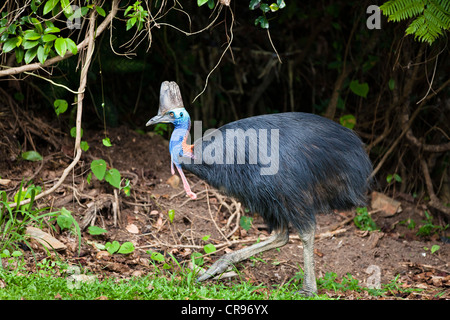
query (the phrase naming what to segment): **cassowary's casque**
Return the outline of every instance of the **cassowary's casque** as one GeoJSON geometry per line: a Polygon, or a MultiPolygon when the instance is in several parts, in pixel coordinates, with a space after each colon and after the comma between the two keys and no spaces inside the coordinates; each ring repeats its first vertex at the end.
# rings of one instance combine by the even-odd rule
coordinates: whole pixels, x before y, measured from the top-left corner
{"type": "Polygon", "coordinates": [[[229,123],[197,140],[191,146],[187,142],[191,121],[188,113],[184,108],[179,88],[176,83],[166,81],[161,85],[159,114],[148,121],[147,126],[157,123],[173,123],[174,131],[170,139],[171,169],[174,175],[174,165],[181,176],[186,193],[192,198],[196,197],[183,173],[183,169],[190,171],[227,195],[235,198],[243,203],[248,209],[261,215],[273,233],[267,240],[225,255],[212,265],[208,271],[199,277],[200,282],[223,272],[232,264],[250,257],[260,252],[285,245],[289,238],[288,227],[292,226],[298,231],[304,247],[304,280],[302,294],[311,295],[317,292],[313,254],[314,237],[317,213],[328,213],[334,210],[348,210],[365,204],[365,196],[369,186],[369,177],[372,171],[372,166],[361,141],[354,132],[328,119],[312,114],[294,112],[256,116],[229,123]]]}

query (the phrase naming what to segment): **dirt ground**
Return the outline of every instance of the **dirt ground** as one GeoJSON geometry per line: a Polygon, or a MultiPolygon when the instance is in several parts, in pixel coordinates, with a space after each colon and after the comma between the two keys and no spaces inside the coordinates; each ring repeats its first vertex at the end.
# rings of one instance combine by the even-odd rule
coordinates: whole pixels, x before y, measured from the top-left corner
{"type": "MultiPolygon", "coordinates": [[[[107,130],[113,146],[109,148],[102,145],[103,132],[85,132],[83,139],[89,143],[90,148],[82,157],[81,161],[59,190],[45,199],[39,201],[40,206],[64,207],[70,210],[81,224],[94,224],[108,230],[107,235],[93,236],[84,231],[82,249],[79,257],[77,238],[65,231],[52,235],[67,245],[67,249],[59,254],[70,262],[83,265],[101,278],[109,276],[123,277],[140,276],[150,272],[147,250],[173,254],[179,261],[188,260],[194,251],[204,253],[202,247],[209,242],[219,248],[217,253],[203,257],[207,267],[221,255],[268,236],[268,232],[261,218],[256,215],[239,210],[239,204],[222,196],[195,176],[186,174],[194,190],[198,195],[198,199],[193,201],[186,197],[181,184],[176,178],[171,178],[168,145],[167,141],[155,134],[139,134],[125,127],[107,130]],[[113,188],[107,183],[93,177],[90,185],[86,181],[91,160],[103,158],[109,166],[118,169],[124,178],[131,180],[131,194],[128,198],[122,191],[115,197],[113,188]],[[111,256],[91,245],[92,241],[103,243],[114,240],[121,242],[132,241],[137,249],[128,256],[116,254],[111,256]],[[241,214],[254,217],[252,228],[247,231],[236,225],[241,214]],[[174,210],[173,224],[168,218],[168,210],[174,210]],[[120,203],[115,217],[113,211],[115,201],[120,203]],[[87,212],[93,213],[94,221],[86,218],[87,212]],[[209,240],[201,240],[209,234],[209,240]]],[[[450,245],[442,242],[438,235],[425,238],[416,235],[417,227],[425,217],[425,206],[410,199],[400,199],[402,211],[388,217],[382,211],[374,212],[373,217],[381,231],[364,232],[357,229],[351,219],[355,212],[345,212],[319,216],[315,254],[317,277],[322,277],[328,272],[336,272],[339,280],[349,273],[364,286],[374,283],[378,275],[382,284],[391,283],[397,275],[404,288],[419,288],[423,291],[407,294],[393,290],[388,298],[425,299],[450,299],[450,245]],[[417,225],[415,230],[409,230],[403,221],[413,219],[417,225]],[[441,248],[432,254],[430,250],[434,244],[441,248]]],[[[16,161],[2,156],[0,163],[0,178],[12,180],[9,185],[0,187],[13,194],[23,178],[32,177],[35,184],[50,188],[70,162],[73,145],[71,138],[60,139],[61,150],[50,152],[46,142],[34,138],[45,161],[37,162],[16,161]]],[[[273,250],[238,265],[241,276],[257,284],[262,283],[267,285],[284,283],[293,278],[303,265],[301,241],[293,231],[289,243],[278,250],[273,250]]],[[[366,293],[322,291],[330,296],[343,296],[347,299],[375,299],[366,293]]],[[[0,152],[12,152],[4,148],[0,152]]]]}

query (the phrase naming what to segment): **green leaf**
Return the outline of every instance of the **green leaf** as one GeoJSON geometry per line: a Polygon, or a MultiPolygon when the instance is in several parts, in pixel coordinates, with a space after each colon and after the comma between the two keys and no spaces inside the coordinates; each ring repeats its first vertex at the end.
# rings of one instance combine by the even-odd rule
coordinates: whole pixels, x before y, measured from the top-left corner
{"type": "Polygon", "coordinates": [[[17,47],[15,51],[16,57],[16,59],[17,63],[21,63],[23,59],[25,51],[24,50],[22,47],[18,47],[18,49],[17,47]]]}
{"type": "Polygon", "coordinates": [[[104,146],[109,147],[113,146],[112,145],[110,141],[110,138],[108,137],[104,138],[102,141],[104,146]]]}
{"type": "Polygon", "coordinates": [[[80,144],[80,148],[84,151],[86,152],[87,150],[88,152],[89,146],[88,142],[84,141],[81,141],[80,144]]]}
{"type": "Polygon", "coordinates": [[[369,88],[368,83],[360,83],[356,80],[352,80],[350,84],[350,90],[357,95],[362,97],[366,98],[369,91],[369,88]]]}
{"type": "Polygon", "coordinates": [[[240,225],[243,229],[247,231],[251,228],[252,224],[253,218],[245,216],[241,216],[240,221],[240,225]]]}
{"type": "Polygon", "coordinates": [[[57,223],[61,229],[68,229],[72,226],[74,219],[70,213],[71,212],[64,208],[63,207],[64,211],[62,209],[61,212],[61,216],[60,214],[57,218],[57,223]]]}
{"type": "Polygon", "coordinates": [[[175,216],[175,210],[171,209],[169,211],[168,209],[168,214],[169,220],[172,224],[175,216]]]}
{"type": "Polygon", "coordinates": [[[56,27],[52,26],[49,27],[48,27],[44,30],[44,34],[55,33],[61,32],[60,31],[60,29],[56,27]]]}
{"type": "Polygon", "coordinates": [[[264,13],[268,13],[266,12],[270,11],[270,8],[268,4],[262,3],[260,4],[260,8],[264,13]]]}
{"type": "Polygon", "coordinates": [[[105,245],[106,250],[112,255],[113,254],[118,251],[120,247],[120,243],[118,241],[114,240],[112,243],[108,242],[105,245]]]}
{"type": "Polygon", "coordinates": [[[116,169],[112,168],[113,169],[108,170],[105,175],[105,180],[110,183],[113,187],[120,188],[120,184],[121,178],[120,172],[116,169]]]}
{"type": "Polygon", "coordinates": [[[395,80],[391,78],[388,83],[389,88],[391,91],[394,90],[395,86],[395,80]]]}
{"type": "Polygon", "coordinates": [[[261,2],[261,0],[251,0],[249,5],[249,9],[252,10],[254,10],[259,7],[259,6],[261,2]]]}
{"type": "Polygon", "coordinates": [[[43,28],[40,22],[35,18],[31,18],[31,21],[36,28],[39,33],[43,33],[43,28]]]}
{"type": "Polygon", "coordinates": [[[43,10],[43,14],[45,15],[49,12],[53,10],[54,7],[58,4],[59,0],[47,0],[46,4],[45,5],[43,10]]]}
{"type": "Polygon", "coordinates": [[[279,8],[279,9],[283,9],[286,5],[284,0],[277,0],[277,4],[279,8]]]}
{"type": "Polygon", "coordinates": [[[52,34],[45,34],[42,38],[43,41],[46,42],[51,42],[55,40],[56,38],[57,40],[57,36],[56,36],[52,34]]]}
{"type": "Polygon", "coordinates": [[[10,255],[10,251],[8,249],[4,249],[2,253],[0,254],[0,258],[8,258],[12,255],[10,255]]]}
{"type": "Polygon", "coordinates": [[[203,247],[205,252],[205,253],[210,254],[208,253],[212,253],[216,251],[216,247],[212,244],[208,244],[203,247]]]}
{"type": "Polygon", "coordinates": [[[59,37],[61,38],[56,39],[55,42],[55,49],[58,54],[63,58],[67,51],[67,44],[65,40],[66,39],[59,37]]]}
{"type": "Polygon", "coordinates": [[[37,13],[36,12],[38,8],[38,6],[36,6],[35,1],[37,0],[32,0],[30,6],[33,12],[33,13],[37,13]]]}
{"type": "Polygon", "coordinates": [[[202,238],[203,241],[207,241],[210,237],[210,235],[207,235],[202,238]]]}
{"type": "Polygon", "coordinates": [[[72,10],[71,6],[70,5],[70,1],[68,0],[60,0],[61,6],[63,10],[66,15],[71,15],[73,13],[72,10]]]}
{"type": "Polygon", "coordinates": [[[386,180],[389,184],[392,180],[393,178],[393,175],[392,174],[388,174],[386,178],[386,180]]]}
{"type": "Polygon", "coordinates": [[[104,179],[106,172],[106,163],[103,159],[99,159],[97,160],[93,160],[91,163],[91,170],[97,178],[100,181],[104,179]]]}
{"type": "Polygon", "coordinates": [[[41,64],[44,64],[47,58],[47,54],[45,54],[45,51],[44,46],[40,45],[37,50],[37,55],[38,59],[41,64]]]}
{"type": "Polygon", "coordinates": [[[90,184],[92,177],[92,172],[89,172],[87,177],[86,180],[88,184],[90,184]]]}
{"type": "Polygon", "coordinates": [[[351,129],[353,129],[356,124],[356,118],[351,114],[347,114],[349,115],[345,115],[341,117],[340,118],[340,124],[345,127],[351,129]]]}
{"type": "Polygon", "coordinates": [[[269,7],[272,12],[278,11],[279,10],[279,6],[277,4],[273,3],[269,6],[269,7]]]}
{"type": "Polygon", "coordinates": [[[92,235],[98,235],[102,234],[107,233],[107,230],[104,229],[94,225],[92,225],[88,227],[88,233],[92,235]]]}
{"type": "Polygon", "coordinates": [[[138,18],[134,17],[132,18],[131,18],[127,21],[126,28],[127,31],[133,27],[136,23],[137,19],[138,18]]]}
{"type": "Polygon", "coordinates": [[[202,258],[202,254],[198,252],[195,252],[191,254],[191,257],[195,265],[196,265],[200,266],[204,264],[204,259],[202,258]]]}
{"type": "Polygon", "coordinates": [[[38,33],[32,31],[30,32],[25,32],[24,37],[25,40],[37,40],[41,38],[41,35],[38,33]]]}
{"type": "Polygon", "coordinates": [[[433,245],[431,248],[431,254],[433,254],[440,249],[440,246],[438,245],[433,245]]]}
{"type": "Polygon", "coordinates": [[[106,14],[103,8],[102,8],[98,6],[95,7],[97,12],[100,16],[105,17],[106,15],[106,14]]]}
{"type": "Polygon", "coordinates": [[[256,25],[260,24],[261,28],[268,29],[269,27],[269,23],[265,16],[260,16],[256,19],[255,20],[255,25],[256,25]]]}
{"type": "Polygon", "coordinates": [[[165,259],[163,255],[161,253],[157,252],[152,252],[150,257],[151,259],[161,263],[165,261],[165,259]]]}
{"type": "MultiPolygon", "coordinates": [[[[24,254],[20,251],[16,250],[17,251],[13,251],[11,255],[13,257],[18,257],[23,255],[24,254]]],[[[433,251],[432,252],[433,254],[433,251]]]]}
{"type": "MultiPolygon", "coordinates": [[[[22,44],[24,49],[26,50],[36,47],[39,43],[39,41],[32,41],[24,40],[22,44]]],[[[36,49],[37,51],[37,48],[36,49]]]]}
{"type": "Polygon", "coordinates": [[[201,6],[208,2],[208,0],[207,0],[197,0],[197,4],[199,8],[201,6]]]}
{"type": "Polygon", "coordinates": [[[124,17],[126,17],[129,11],[133,9],[133,6],[129,6],[125,9],[124,13],[124,17]]]}
{"type": "Polygon", "coordinates": [[[124,254],[128,254],[133,252],[135,250],[134,246],[132,242],[126,242],[121,245],[119,251],[118,249],[118,253],[124,254]]]}
{"type": "MultiPolygon", "coordinates": [[[[74,138],[76,138],[76,127],[72,127],[70,131],[71,136],[74,138]]],[[[84,133],[83,129],[81,127],[80,134],[80,138],[83,137],[83,133],[84,133]]]]}
{"type": "Polygon", "coordinates": [[[65,40],[67,48],[73,55],[76,55],[78,50],[76,43],[71,39],[70,38],[66,38],[65,40]]]}
{"type": "Polygon", "coordinates": [[[393,176],[396,181],[398,182],[402,182],[402,179],[398,174],[394,174],[393,176]]]}
{"type": "Polygon", "coordinates": [[[23,152],[22,155],[21,155],[24,160],[31,161],[40,161],[44,159],[42,157],[38,152],[34,151],[26,151],[28,152],[23,152]]]}
{"type": "Polygon", "coordinates": [[[19,41],[20,40],[16,37],[15,37],[8,40],[3,44],[3,48],[2,49],[4,53],[6,53],[16,48],[16,45],[19,41]]]}
{"type": "MultiPolygon", "coordinates": [[[[58,116],[66,111],[68,107],[68,104],[66,100],[62,99],[57,99],[54,101],[54,105],[55,111],[57,115],[58,116]]],[[[76,131],[76,128],[75,129],[76,131]]]]}

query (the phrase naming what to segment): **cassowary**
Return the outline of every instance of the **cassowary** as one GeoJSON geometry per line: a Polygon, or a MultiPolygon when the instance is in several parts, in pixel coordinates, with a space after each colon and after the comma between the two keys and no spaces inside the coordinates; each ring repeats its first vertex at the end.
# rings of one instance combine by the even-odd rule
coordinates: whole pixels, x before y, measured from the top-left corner
{"type": "Polygon", "coordinates": [[[175,174],[174,165],[180,175],[186,192],[191,198],[196,199],[182,170],[188,170],[225,194],[238,200],[251,211],[260,214],[273,234],[266,240],[240,250],[226,254],[213,264],[198,280],[202,281],[227,270],[229,266],[264,251],[285,245],[289,239],[289,225],[297,230],[303,243],[304,257],[304,281],[301,293],[308,296],[317,293],[314,265],[313,249],[316,222],[315,215],[319,213],[329,213],[335,210],[348,210],[365,204],[365,197],[369,187],[369,177],[372,171],[372,165],[364,149],[361,141],[354,132],[328,119],[316,115],[296,112],[256,116],[232,122],[212,131],[195,141],[193,145],[188,144],[188,137],[191,124],[190,117],[184,106],[178,84],[166,81],[161,84],[159,113],[147,122],[147,126],[158,123],[172,123],[174,127],[169,146],[171,157],[171,172],[175,174]]]}

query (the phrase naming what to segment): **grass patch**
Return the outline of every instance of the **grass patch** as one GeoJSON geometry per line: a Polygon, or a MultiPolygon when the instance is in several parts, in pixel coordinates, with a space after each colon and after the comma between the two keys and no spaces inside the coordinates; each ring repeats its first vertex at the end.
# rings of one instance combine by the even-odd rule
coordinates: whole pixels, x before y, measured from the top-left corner
{"type": "Polygon", "coordinates": [[[360,294],[366,291],[366,295],[375,297],[386,295],[391,295],[392,291],[403,291],[397,277],[390,284],[382,285],[382,289],[369,289],[361,286],[358,280],[350,275],[344,276],[340,281],[335,273],[326,273],[324,277],[318,279],[319,292],[327,292],[332,294],[321,294],[313,298],[305,298],[295,292],[300,290],[303,277],[302,272],[298,272],[290,281],[281,285],[268,286],[256,285],[244,280],[235,279],[231,282],[223,281],[197,283],[195,273],[191,269],[183,268],[169,271],[156,268],[146,276],[121,279],[110,277],[100,280],[85,270],[70,265],[64,262],[45,259],[36,264],[36,270],[32,272],[27,270],[19,258],[10,258],[8,265],[15,267],[10,269],[0,267],[0,300],[53,300],[57,299],[68,300],[163,300],[296,300],[312,299],[329,300],[344,298],[349,292],[360,294]],[[81,275],[92,281],[73,277],[81,275]]]}
{"type": "MultiPolygon", "coordinates": [[[[22,264],[11,270],[0,267],[0,300],[52,300],[56,299],[83,300],[105,299],[112,300],[208,300],[212,299],[227,300],[291,300],[306,299],[294,292],[300,289],[297,284],[290,283],[272,288],[268,288],[262,285],[254,285],[246,281],[235,281],[231,284],[222,281],[202,283],[196,283],[196,276],[192,270],[186,269],[170,272],[166,271],[162,272],[158,270],[143,277],[134,277],[126,279],[119,279],[110,277],[100,281],[93,275],[86,274],[92,281],[81,281],[74,278],[69,265],[62,262],[52,261],[45,259],[37,265],[36,272],[26,271],[22,264]]],[[[315,297],[315,299],[327,299],[324,297],[315,297]]]]}

